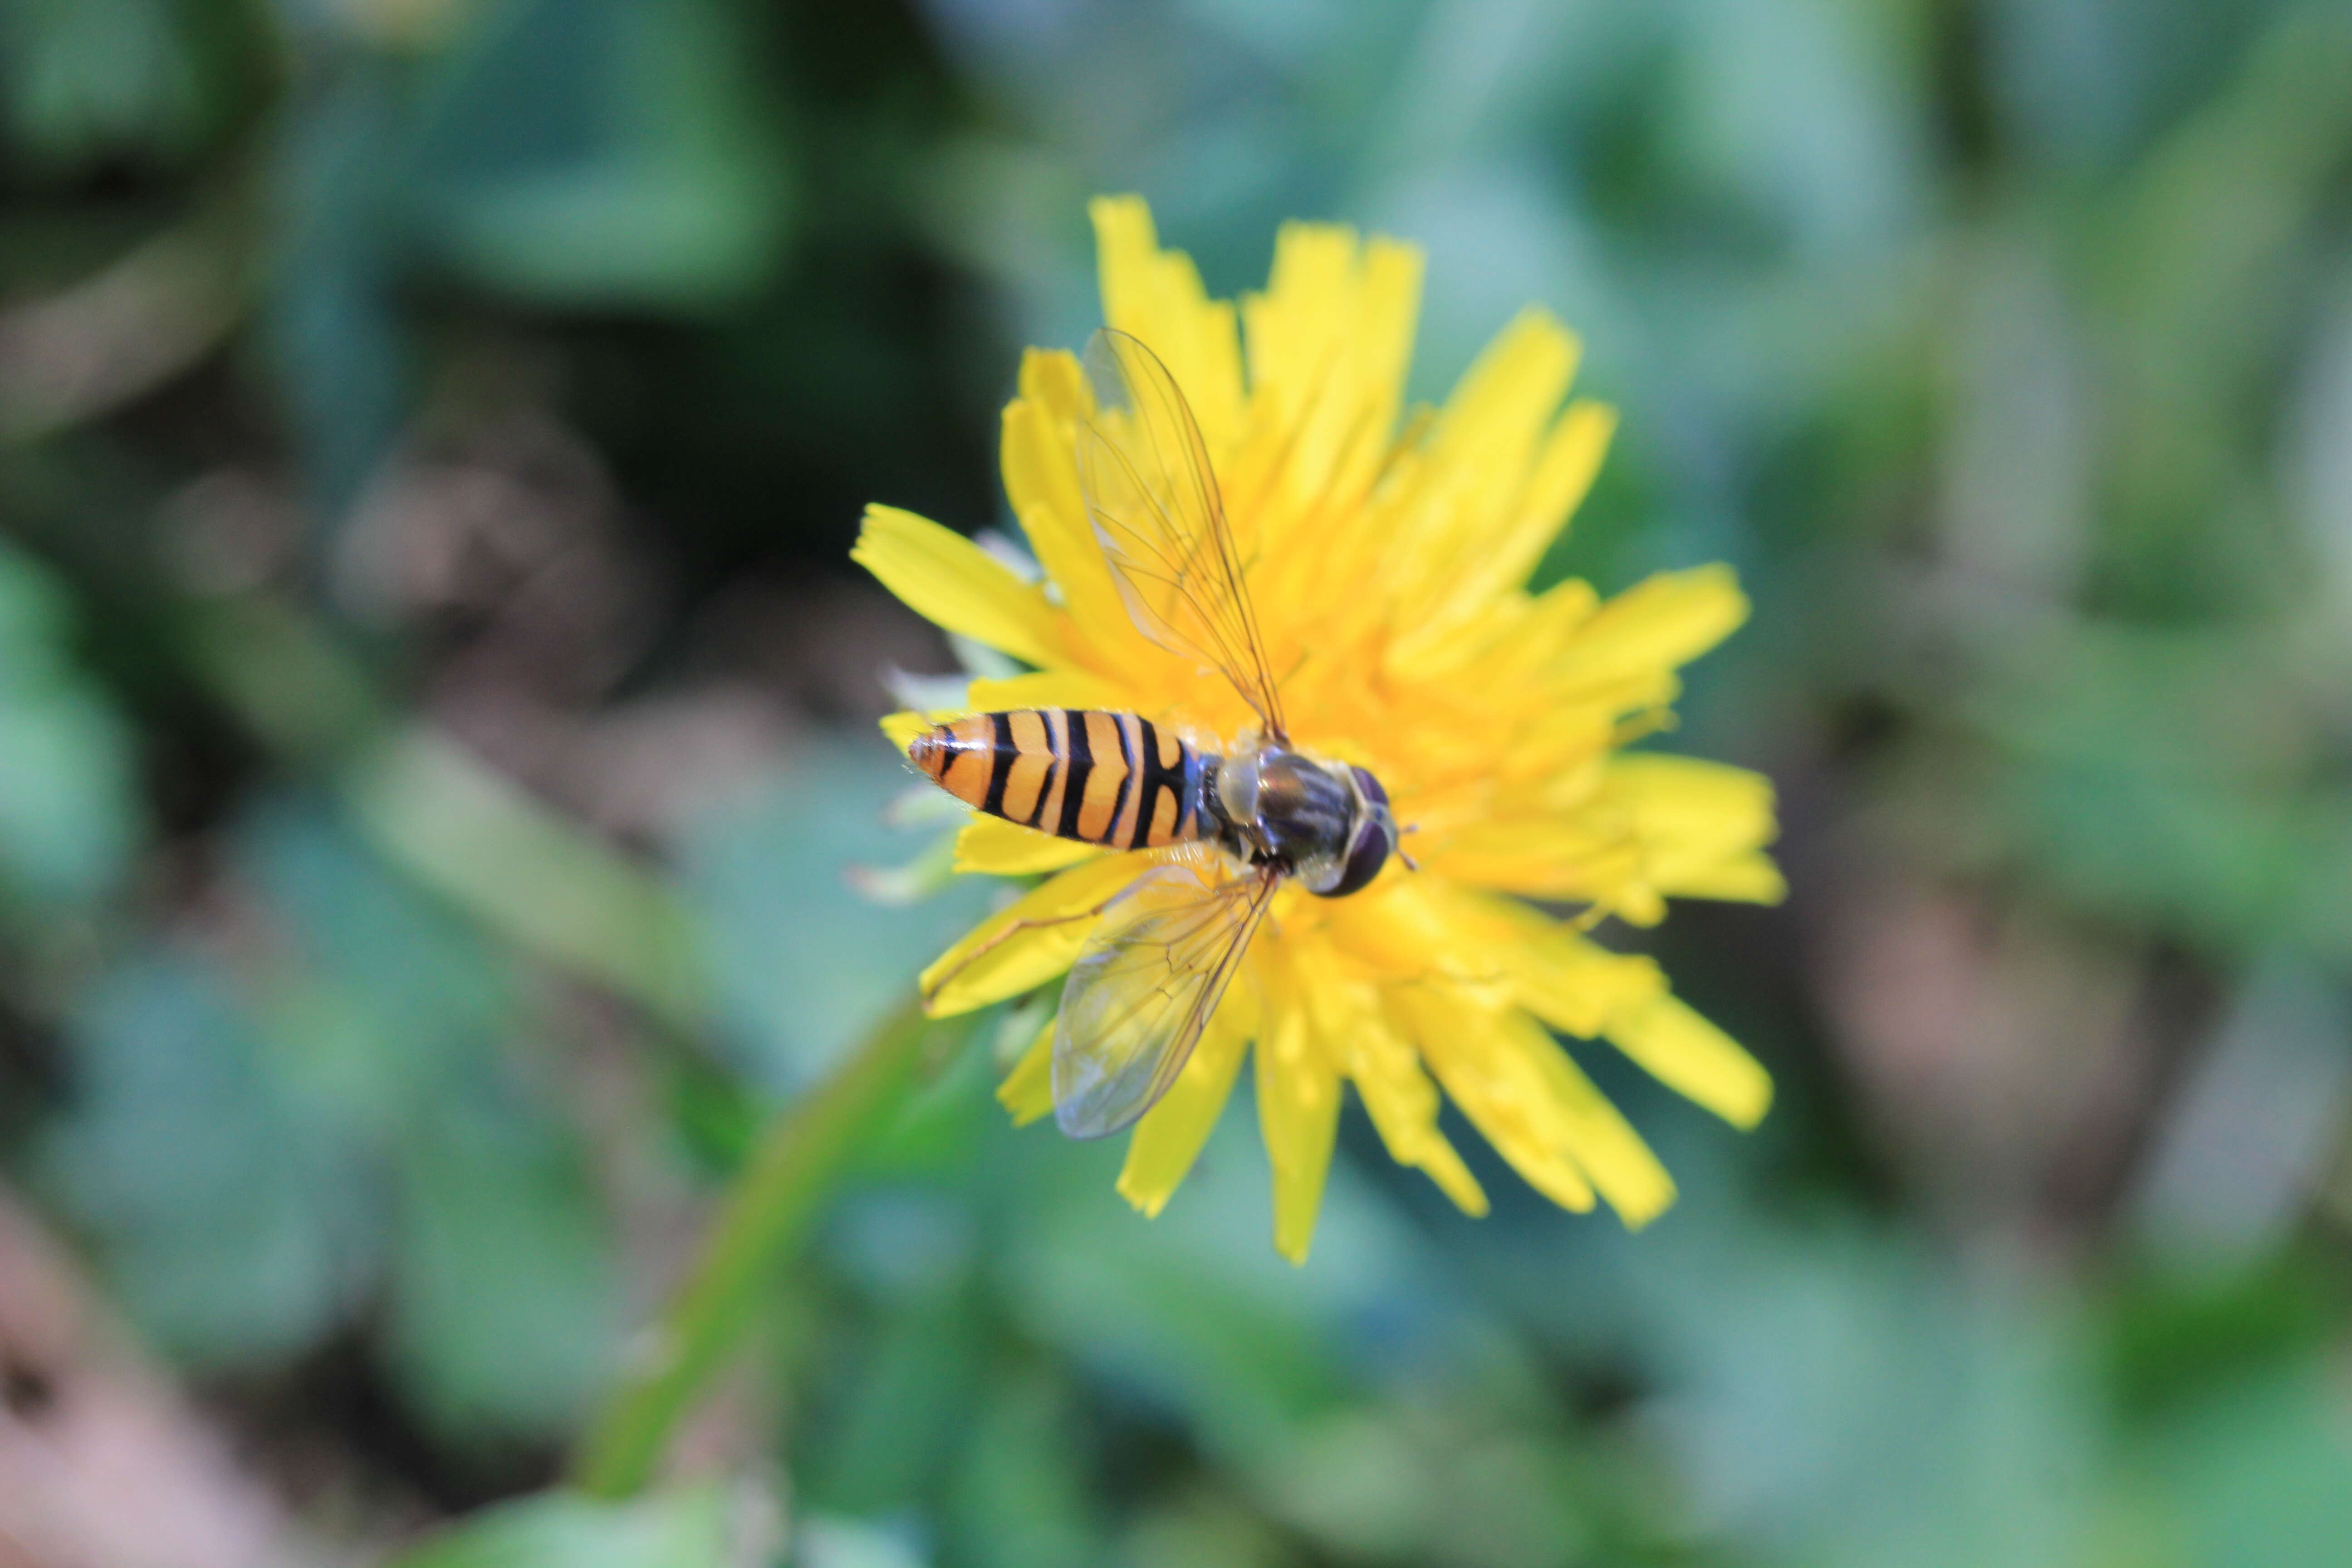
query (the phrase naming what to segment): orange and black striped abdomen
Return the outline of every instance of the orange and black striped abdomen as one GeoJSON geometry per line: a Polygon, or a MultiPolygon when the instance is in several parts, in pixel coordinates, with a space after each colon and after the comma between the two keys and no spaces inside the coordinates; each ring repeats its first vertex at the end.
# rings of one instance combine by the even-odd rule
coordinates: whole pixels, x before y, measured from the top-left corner
{"type": "Polygon", "coordinates": [[[911,742],[909,758],[943,788],[977,809],[1046,833],[1117,848],[1157,847],[1200,838],[1208,827],[1199,817],[1203,760],[1197,748],[1132,713],[1058,709],[971,715],[934,728],[911,742]]]}

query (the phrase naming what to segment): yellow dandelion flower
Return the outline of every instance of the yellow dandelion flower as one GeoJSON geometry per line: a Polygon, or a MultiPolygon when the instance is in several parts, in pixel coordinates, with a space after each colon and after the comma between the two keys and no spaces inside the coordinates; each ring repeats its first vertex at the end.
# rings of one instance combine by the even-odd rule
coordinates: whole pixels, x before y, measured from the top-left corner
{"type": "MultiPolygon", "coordinates": [[[[1533,1187],[1575,1211],[1605,1199],[1629,1226],[1652,1220],[1675,1195],[1668,1173],[1555,1037],[1603,1039],[1676,1091],[1743,1129],[1766,1111],[1770,1079],[1742,1047],[1675,997],[1652,960],[1608,952],[1583,934],[1602,915],[1654,925],[1670,896],[1775,901],[1772,792],[1758,774],[1698,760],[1621,749],[1664,721],[1678,668],[1739,625],[1748,606],[1727,568],[1663,574],[1607,602],[1575,579],[1534,595],[1524,584],[1593,480],[1614,426],[1611,408],[1567,396],[1579,353],[1573,334],[1538,310],[1515,320],[1434,412],[1403,405],[1423,262],[1412,247],[1320,224],[1282,229],[1267,289],[1237,302],[1209,299],[1189,258],[1160,247],[1145,204],[1124,196],[1093,204],[1112,379],[1065,352],[1031,351],[1003,422],[1003,475],[1042,583],[940,525],[888,507],[871,507],[855,555],[902,600],[939,625],[1033,668],[971,682],[965,710],[891,716],[884,729],[943,784],[993,805],[960,831],[958,870],[1044,879],[948,951],[923,976],[930,1011],[954,1015],[1025,994],[1071,971],[1098,928],[1152,926],[1154,900],[1207,898],[1259,921],[1222,989],[1142,1099],[1118,1189],[1145,1215],[1158,1215],[1200,1152],[1247,1057],[1273,1175],[1276,1247],[1304,1259],[1349,1081],[1389,1151],[1476,1215],[1488,1200],[1438,1123],[1442,1093],[1533,1187]],[[1130,456],[1160,376],[1192,416],[1169,427],[1193,440],[1252,612],[1259,691],[1216,647],[1215,605],[1171,638],[1197,559],[1174,563],[1157,609],[1138,600],[1141,571],[1103,528],[1104,488],[1123,482],[1155,507],[1130,456]],[[1376,778],[1406,839],[1363,888],[1343,885],[1337,858],[1313,878],[1297,856],[1209,867],[1220,786],[1216,764],[1267,740],[1276,690],[1283,736],[1336,784],[1354,846],[1374,832],[1376,778]],[[1089,743],[1098,769],[1160,758],[1201,785],[1198,823],[1173,790],[1158,813],[1063,762],[1089,743]],[[960,782],[956,736],[997,724],[1002,758],[960,782]]],[[[1055,1110],[1054,1026],[1049,1025],[999,1091],[1021,1122],[1055,1110]]],[[[1087,1049],[1121,1026],[1092,1016],[1078,1033],[1087,1049]]]]}

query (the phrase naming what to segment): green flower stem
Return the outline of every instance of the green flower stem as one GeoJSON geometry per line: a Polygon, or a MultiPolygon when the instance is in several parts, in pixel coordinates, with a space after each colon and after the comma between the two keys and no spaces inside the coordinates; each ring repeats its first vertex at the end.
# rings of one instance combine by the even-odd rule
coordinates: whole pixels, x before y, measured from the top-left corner
{"type": "Polygon", "coordinates": [[[588,1493],[617,1500],[638,1492],[651,1480],[676,1427],[759,1316],[776,1270],[802,1241],[839,1173],[884,1117],[897,1107],[936,1029],[911,997],[852,1052],[823,1084],[773,1118],[724,1201],[695,1264],[652,1331],[652,1342],[594,1419],[575,1460],[575,1480],[588,1493]]]}

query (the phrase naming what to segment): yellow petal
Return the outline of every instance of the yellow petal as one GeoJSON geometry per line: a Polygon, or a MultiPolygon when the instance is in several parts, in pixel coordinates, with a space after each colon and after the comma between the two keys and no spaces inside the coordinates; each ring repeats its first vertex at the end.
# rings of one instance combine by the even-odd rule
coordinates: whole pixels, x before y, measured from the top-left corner
{"type": "Polygon", "coordinates": [[[1097,846],[1046,834],[992,816],[979,814],[962,826],[956,838],[953,868],[956,872],[1011,876],[1037,875],[1062,869],[1104,853],[1097,846]]]}
{"type": "Polygon", "coordinates": [[[1572,380],[1581,347],[1578,337],[1545,310],[1535,307],[1522,311],[1479,356],[1457,384],[1442,410],[1434,445],[1462,454],[1528,451],[1551,417],[1572,380]]]}
{"type": "Polygon", "coordinates": [[[1227,1101],[1238,1067],[1255,1031],[1257,1008],[1249,973],[1235,978],[1204,1030],[1192,1056],[1161,1100],[1142,1117],[1135,1129],[1117,1186],[1121,1195],[1148,1216],[1157,1217],[1192,1165],[1227,1101]]]}
{"type": "Polygon", "coordinates": [[[1533,899],[1592,903],[1641,922],[1644,911],[1664,910],[1650,875],[1652,863],[1633,816],[1622,808],[1547,811],[1498,805],[1485,817],[1435,837],[1423,852],[1435,880],[1533,899]]]}
{"type": "Polygon", "coordinates": [[[1732,1038],[1677,998],[1663,994],[1612,1016],[1606,1028],[1607,1038],[1619,1049],[1666,1086],[1738,1127],[1750,1129],[1759,1121],[1772,1100],[1772,1083],[1767,1071],[1732,1038]]]}
{"type": "MultiPolygon", "coordinates": [[[[1496,491],[1484,503],[1506,512],[1496,525],[1480,534],[1454,567],[1443,596],[1426,603],[1410,637],[1400,640],[1396,661],[1411,665],[1421,647],[1475,638],[1480,619],[1491,616],[1497,601],[1520,590],[1595,479],[1617,423],[1614,410],[1603,405],[1580,401],[1570,405],[1551,428],[1516,494],[1496,491]]],[[[1442,668],[1444,658],[1432,657],[1427,661],[1442,668]]]]}
{"type": "Polygon", "coordinates": [[[1076,444],[1078,423],[1091,413],[1091,397],[1076,358],[1066,352],[1030,350],[1022,363],[1019,396],[1006,407],[1003,417],[1001,463],[1008,500],[1027,540],[1068,616],[1065,640],[1072,658],[1101,673],[1119,674],[1135,662],[1146,646],[1131,623],[1087,511],[1079,484],[1076,444]]]}
{"type": "Polygon", "coordinates": [[[1412,1038],[1437,1079],[1475,1128],[1533,1187],[1564,1207],[1580,1212],[1589,1211],[1596,1201],[1591,1184],[1562,1146],[1565,1131],[1524,1053],[1512,1050],[1506,1020],[1518,1016],[1510,1010],[1489,1007],[1452,988],[1434,984],[1389,988],[1386,995],[1398,1026],[1412,1038]]]}
{"type": "MultiPolygon", "coordinates": [[[[1089,411],[1076,359],[1066,352],[1031,349],[1025,356],[1020,376],[1021,393],[1004,410],[1001,458],[1007,496],[1017,514],[1047,513],[1056,525],[1055,541],[1082,539],[1091,544],[1076,464],[1075,429],[1089,411]]],[[[1061,575],[1041,552],[1040,563],[1057,582],[1061,575]]]]}
{"type": "Polygon", "coordinates": [[[896,508],[869,505],[853,556],[898,597],[935,624],[1034,665],[1054,661],[1062,645],[1059,614],[1037,585],[1023,582],[1010,569],[967,539],[930,521],[896,508]]]}
{"type": "Polygon", "coordinates": [[[1267,289],[1243,301],[1248,361],[1253,387],[1262,395],[1272,386],[1317,391],[1329,385],[1349,331],[1355,325],[1359,239],[1355,230],[1339,225],[1293,221],[1278,228],[1267,289]]]}
{"type": "MultiPolygon", "coordinates": [[[[1307,505],[1334,492],[1352,498],[1370,481],[1371,468],[1343,472],[1339,463],[1351,451],[1376,462],[1396,419],[1419,298],[1419,252],[1386,240],[1365,246],[1352,228],[1328,224],[1289,223],[1279,230],[1268,289],[1242,303],[1259,432],[1281,447],[1281,492],[1292,504],[1307,505]]],[[[1255,485],[1239,485],[1236,492],[1245,497],[1257,493],[1255,485]]]]}
{"type": "Polygon", "coordinates": [[[1052,1112],[1051,1064],[1054,1021],[1050,1016],[1014,1068],[999,1086],[996,1096],[1012,1114],[1015,1126],[1025,1126],[1048,1115],[1052,1112]]]}
{"type": "Polygon", "coordinates": [[[1419,247],[1376,235],[1365,245],[1362,281],[1352,332],[1360,374],[1367,387],[1386,387],[1400,404],[1412,362],[1426,259],[1419,247]]]}
{"type": "Polygon", "coordinates": [[[1449,938],[1439,915],[1410,883],[1387,879],[1348,899],[1334,901],[1325,914],[1323,930],[1364,966],[1400,978],[1409,978],[1429,966],[1433,942],[1449,938]]]}
{"type": "Polygon", "coordinates": [[[1633,925],[1644,928],[1654,927],[1664,920],[1666,910],[1664,900],[1650,885],[1637,881],[1630,881],[1618,887],[1599,889],[1592,896],[1599,908],[1633,925]]]}
{"type": "Polygon", "coordinates": [[[1549,433],[1528,481],[1512,532],[1514,557],[1526,564],[1513,586],[1519,585],[1585,499],[1601,466],[1619,422],[1617,412],[1612,405],[1580,399],[1569,405],[1549,433]]]}
{"type": "Polygon", "coordinates": [[[1585,400],[1569,405],[1548,435],[1507,528],[1498,531],[1490,552],[1474,563],[1456,590],[1453,607],[1465,612],[1508,590],[1521,587],[1589,490],[1599,471],[1618,422],[1613,407],[1585,400]]]}
{"type": "Polygon", "coordinates": [[[1505,975],[1491,948],[1498,934],[1492,917],[1455,900],[1441,879],[1400,872],[1385,876],[1370,889],[1321,908],[1322,931],[1356,963],[1377,976],[1412,982],[1438,973],[1462,981],[1500,983],[1505,975]]]}
{"type": "Polygon", "coordinates": [[[1008,405],[1003,416],[1001,464],[1009,500],[1033,552],[1057,591],[1068,616],[1065,643],[1070,657],[1099,671],[1118,672],[1138,658],[1139,643],[1084,507],[1079,489],[1071,414],[1059,413],[1045,401],[1071,396],[1065,384],[1080,374],[1073,357],[1032,350],[1023,372],[1024,395],[1008,405]]]}
{"type": "Polygon", "coordinates": [[[1102,906],[1154,861],[1146,854],[1106,855],[1061,873],[975,928],[923,972],[919,983],[927,1009],[934,1017],[961,1014],[1027,991],[1068,970],[1102,906]]]}
{"type": "Polygon", "coordinates": [[[1482,1217],[1490,1211],[1486,1194],[1437,1125],[1440,1105],[1438,1093],[1411,1047],[1383,1024],[1366,1026],[1350,1040],[1349,1074],[1387,1150],[1398,1163],[1421,1169],[1466,1214],[1482,1217]]]}
{"type": "Polygon", "coordinates": [[[971,682],[968,699],[974,711],[990,712],[1025,709],[1068,708],[1117,708],[1126,706],[1121,689],[1086,671],[1049,668],[998,679],[980,679],[971,682]]]}
{"type": "Polygon", "coordinates": [[[1234,308],[1229,302],[1209,300],[1192,260],[1181,252],[1160,249],[1149,207],[1139,196],[1100,196],[1088,205],[1097,237],[1099,279],[1106,323],[1141,340],[1164,363],[1181,388],[1213,455],[1225,453],[1238,435],[1244,398],[1240,352],[1234,308]]]}
{"type": "Polygon", "coordinates": [[[1729,566],[1713,564],[1682,572],[1659,574],[1610,600],[1582,625],[1561,657],[1560,676],[1580,686],[1594,685],[1679,667],[1714,646],[1746,620],[1748,605],[1729,566]]]}
{"type": "Polygon", "coordinates": [[[1622,824],[1549,816],[1534,817],[1494,817],[1458,830],[1428,853],[1431,870],[1468,885],[1538,899],[1601,900],[1620,884],[1641,878],[1644,864],[1641,847],[1622,824]]]}
{"type": "Polygon", "coordinates": [[[1733,856],[1703,867],[1695,867],[1678,874],[1662,890],[1674,896],[1760,904],[1779,904],[1787,895],[1787,883],[1778,866],[1765,854],[1751,852],[1733,856]]]}
{"type": "Polygon", "coordinates": [[[1645,1142],[1555,1040],[1526,1015],[1514,1012],[1504,1020],[1506,1048],[1520,1056],[1534,1068],[1552,1112],[1564,1125],[1562,1147],[1630,1228],[1640,1228],[1669,1206],[1676,1194],[1674,1182],[1645,1142]]]}
{"type": "Polygon", "coordinates": [[[1523,658],[1518,666],[1530,674],[1555,662],[1559,649],[1597,612],[1601,602],[1596,589],[1580,578],[1565,579],[1531,599],[1523,658]]]}
{"type": "Polygon", "coordinates": [[[1045,574],[1064,590],[1066,605],[1084,626],[1092,605],[1069,599],[1072,589],[1090,587],[1097,576],[1106,590],[1111,586],[1088,523],[1079,485],[1075,440],[1076,421],[1084,416],[1083,405],[1064,405],[1064,399],[1077,396],[1069,386],[1081,374],[1075,359],[1066,353],[1030,350],[1020,375],[1024,393],[1006,406],[1003,416],[1000,463],[1008,500],[1045,574]]]}
{"type": "Polygon", "coordinates": [[[1770,781],[1753,772],[1698,759],[1658,753],[1628,753],[1611,760],[1595,810],[1622,814],[1642,851],[1643,880],[1661,893],[1721,897],[1745,895],[1758,901],[1775,901],[1786,891],[1779,877],[1754,852],[1775,836],[1774,794],[1770,781]]]}
{"type": "Polygon", "coordinates": [[[1538,793],[1526,790],[1490,805],[1482,818],[1439,838],[1427,852],[1431,868],[1469,885],[1540,899],[1590,900],[1637,924],[1654,924],[1664,916],[1666,895],[1772,903],[1786,894],[1782,876],[1759,848],[1775,836],[1774,798],[1769,781],[1753,772],[1696,759],[1654,752],[1612,756],[1596,774],[1591,799],[1578,805],[1547,805],[1538,793]]]}
{"type": "MultiPolygon", "coordinates": [[[[1092,393],[1078,358],[1068,350],[1026,349],[1016,381],[1019,397],[1043,413],[1066,446],[1075,423],[1092,412],[1092,393]]],[[[1067,479],[1072,488],[1066,493],[1074,502],[1076,497],[1075,469],[1067,479]]]]}
{"type": "Polygon", "coordinates": [[[1585,1037],[1598,1037],[1616,1018],[1665,994],[1665,978],[1654,962],[1645,957],[1612,953],[1546,916],[1509,900],[1486,900],[1512,926],[1517,941],[1497,946],[1497,957],[1510,970],[1518,1004],[1551,1026],[1585,1037]]]}
{"type": "Polygon", "coordinates": [[[1574,335],[1543,311],[1524,312],[1485,351],[1451,395],[1432,437],[1412,501],[1387,561],[1400,634],[1391,652],[1392,668],[1428,668],[1439,645],[1454,638],[1492,587],[1516,587],[1526,574],[1497,583],[1494,576],[1496,552],[1515,548],[1514,535],[1527,532],[1518,515],[1531,462],[1574,373],[1580,348],[1574,335]]]}
{"type": "MultiPolygon", "coordinates": [[[[1352,229],[1329,225],[1288,224],[1278,234],[1273,275],[1267,290],[1242,301],[1252,377],[1248,437],[1220,473],[1238,546],[1252,561],[1253,587],[1262,603],[1296,605],[1319,620],[1370,624],[1385,608],[1373,593],[1334,603],[1327,592],[1330,582],[1373,582],[1391,530],[1356,524],[1356,516],[1390,465],[1419,298],[1423,258],[1415,248],[1383,239],[1362,243],[1352,229]]],[[[1286,667],[1311,644],[1282,635],[1289,616],[1276,616],[1267,626],[1275,662],[1286,667]]],[[[1317,637],[1311,645],[1327,657],[1338,650],[1331,637],[1317,637]]]]}
{"type": "Polygon", "coordinates": [[[1297,944],[1293,965],[1313,997],[1316,1026],[1326,1041],[1335,1045],[1386,1148],[1399,1163],[1422,1169],[1466,1213],[1482,1216],[1489,1209],[1485,1194],[1437,1126],[1440,1099],[1410,1044],[1389,1025],[1374,984],[1348,978],[1339,956],[1325,942],[1310,940],[1297,944]]]}
{"type": "Polygon", "coordinates": [[[1294,1264],[1303,1263],[1309,1248],[1334,1147],[1339,1112],[1339,1077],[1316,1030],[1307,1002],[1280,960],[1279,946],[1271,948],[1258,967],[1266,983],[1268,1017],[1255,1057],[1260,1127],[1272,1166],[1276,1249],[1294,1264]]]}

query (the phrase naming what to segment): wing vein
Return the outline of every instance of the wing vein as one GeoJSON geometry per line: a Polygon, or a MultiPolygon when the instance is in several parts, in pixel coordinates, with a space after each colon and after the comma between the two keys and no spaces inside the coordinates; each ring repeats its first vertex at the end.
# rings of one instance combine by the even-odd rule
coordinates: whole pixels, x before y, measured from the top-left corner
{"type": "Polygon", "coordinates": [[[1257,616],[1247,590],[1245,565],[1233,535],[1202,437],[1180,388],[1157,356],[1136,338],[1108,329],[1096,334],[1087,354],[1087,369],[1095,392],[1096,412],[1083,428],[1079,475],[1091,520],[1130,616],[1147,639],[1217,668],[1257,713],[1268,733],[1286,739],[1286,726],[1257,616]]]}
{"type": "Polygon", "coordinates": [[[1130,1125],[1166,1093],[1202,1036],[1268,908],[1279,878],[1270,868],[1212,883],[1193,864],[1174,862],[1153,868],[1106,909],[1070,973],[1057,1023],[1052,1069],[1057,1121],[1075,1136],[1100,1136],[1130,1125]]]}

